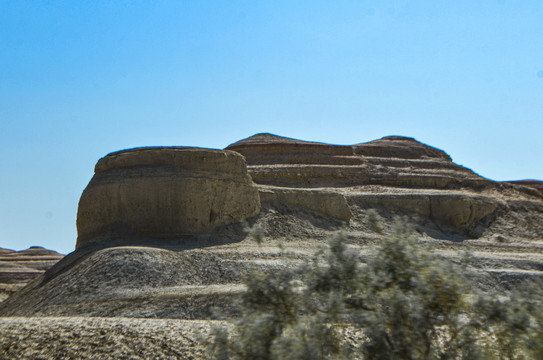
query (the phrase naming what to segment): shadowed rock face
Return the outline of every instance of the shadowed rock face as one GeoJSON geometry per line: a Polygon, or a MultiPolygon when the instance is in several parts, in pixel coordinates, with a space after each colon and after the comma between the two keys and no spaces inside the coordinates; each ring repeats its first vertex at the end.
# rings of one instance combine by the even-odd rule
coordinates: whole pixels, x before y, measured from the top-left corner
{"type": "Polygon", "coordinates": [[[123,238],[127,240],[136,237],[169,238],[206,232],[217,226],[239,221],[258,214],[260,207],[258,192],[247,173],[245,160],[236,152],[209,149],[172,147],[170,148],[140,148],[121,151],[109,154],[98,162],[95,168],[95,174],[82,195],[79,204],[77,220],[78,238],[76,249],[91,242],[100,242],[112,238],[123,238]]]}

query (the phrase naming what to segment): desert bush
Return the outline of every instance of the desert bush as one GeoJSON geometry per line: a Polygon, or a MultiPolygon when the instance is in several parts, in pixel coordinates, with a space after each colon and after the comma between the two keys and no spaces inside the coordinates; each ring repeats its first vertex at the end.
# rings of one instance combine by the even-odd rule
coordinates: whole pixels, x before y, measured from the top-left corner
{"type": "Polygon", "coordinates": [[[254,271],[246,280],[247,290],[240,302],[242,316],[232,320],[235,329],[229,332],[220,328],[215,329],[207,347],[209,357],[215,359],[464,359],[513,359],[534,358],[543,352],[539,345],[543,339],[541,328],[540,296],[529,286],[529,292],[518,290],[507,296],[495,294],[480,294],[467,279],[464,268],[436,255],[416,238],[413,228],[403,220],[398,220],[372,251],[366,264],[362,263],[359,251],[347,245],[346,236],[340,232],[331,237],[327,246],[316,253],[311,260],[301,266],[286,268],[270,274],[254,271]]]}
{"type": "Polygon", "coordinates": [[[367,227],[371,230],[379,234],[383,234],[383,226],[381,225],[381,221],[378,212],[374,209],[370,209],[366,212],[366,216],[365,221],[367,227]]]}

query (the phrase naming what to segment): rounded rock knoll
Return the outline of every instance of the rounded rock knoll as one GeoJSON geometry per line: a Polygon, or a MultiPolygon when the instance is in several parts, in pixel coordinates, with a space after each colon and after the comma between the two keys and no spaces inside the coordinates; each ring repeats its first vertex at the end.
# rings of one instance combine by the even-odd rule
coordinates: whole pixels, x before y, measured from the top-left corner
{"type": "Polygon", "coordinates": [[[79,203],[77,219],[78,238],[76,248],[91,243],[106,241],[113,238],[128,242],[132,237],[159,238],[173,238],[188,235],[205,233],[217,226],[239,221],[257,214],[260,210],[260,203],[258,191],[248,174],[245,159],[238,153],[231,151],[183,147],[149,147],[130,149],[112,153],[99,160],[95,168],[95,173],[82,195],[79,203]]]}

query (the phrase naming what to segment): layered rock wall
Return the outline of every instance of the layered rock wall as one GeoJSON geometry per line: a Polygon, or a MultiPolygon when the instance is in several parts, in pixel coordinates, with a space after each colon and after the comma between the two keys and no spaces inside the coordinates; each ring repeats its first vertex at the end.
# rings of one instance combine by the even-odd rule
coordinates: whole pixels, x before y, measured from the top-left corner
{"type": "Polygon", "coordinates": [[[196,148],[141,148],[126,150],[110,154],[99,161],[95,168],[95,174],[82,195],[79,204],[77,220],[78,236],[77,249],[87,243],[107,241],[112,238],[129,239],[133,237],[168,238],[203,233],[217,226],[239,221],[258,214],[260,207],[258,191],[247,173],[245,159],[236,152],[196,148]]]}
{"type": "Polygon", "coordinates": [[[543,181],[533,180],[528,179],[526,180],[521,180],[504,182],[515,185],[519,185],[530,189],[533,189],[538,192],[543,198],[543,181]]]}
{"type": "Polygon", "coordinates": [[[35,246],[26,250],[18,251],[0,248],[0,302],[35,278],[42,274],[65,256],[54,251],[35,246]]]}
{"type": "Polygon", "coordinates": [[[396,136],[386,137],[375,141],[348,146],[323,144],[290,139],[268,134],[258,134],[230,145],[225,149],[237,151],[246,157],[249,167],[249,171],[254,181],[260,184],[294,187],[330,187],[373,185],[420,188],[436,188],[441,189],[465,186],[476,187],[486,185],[488,181],[469,170],[453,163],[451,159],[445,152],[421,143],[411,138],[396,136]]]}
{"type": "Polygon", "coordinates": [[[98,162],[94,176],[81,197],[77,222],[79,235],[76,251],[66,256],[43,275],[0,304],[0,316],[112,316],[205,319],[213,318],[215,307],[227,315],[236,316],[235,300],[243,293],[242,279],[256,268],[269,272],[310,258],[328,236],[342,228],[350,245],[367,254],[368,245],[378,245],[382,234],[390,234],[397,215],[410,217],[421,240],[434,244],[441,255],[462,261],[466,243],[473,249],[471,264],[482,288],[515,284],[526,277],[543,277],[543,198],[537,189],[519,185],[499,183],[482,178],[470,170],[453,163],[446,153],[409,138],[389,137],[363,144],[343,146],[307,142],[265,134],[259,134],[234,144],[224,151],[193,148],[141,148],[112,153],[98,162]],[[259,243],[254,242],[239,222],[245,218],[258,234],[259,243]],[[371,225],[370,214],[380,225],[380,231],[371,225]],[[95,242],[106,246],[92,247],[95,242]]]}
{"type": "Polygon", "coordinates": [[[461,228],[479,220],[495,211],[499,204],[496,200],[479,194],[480,189],[492,183],[468,169],[453,163],[450,157],[444,152],[407,137],[391,136],[370,142],[347,146],[308,142],[265,134],[258,134],[226,147],[244,155],[247,160],[249,173],[255,182],[277,196],[265,198],[309,208],[346,221],[350,218],[348,206],[340,206],[350,201],[356,203],[392,206],[432,218],[457,228],[461,228]],[[326,199],[316,193],[328,194],[326,199]]]}

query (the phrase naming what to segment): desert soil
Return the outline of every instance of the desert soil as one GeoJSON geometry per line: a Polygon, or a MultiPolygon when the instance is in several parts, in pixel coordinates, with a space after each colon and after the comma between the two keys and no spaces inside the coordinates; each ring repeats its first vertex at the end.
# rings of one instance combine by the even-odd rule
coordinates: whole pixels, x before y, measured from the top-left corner
{"type": "Polygon", "coordinates": [[[154,359],[203,359],[203,349],[199,337],[209,333],[211,321],[158,319],[126,318],[43,317],[45,318],[5,317],[0,319],[0,359],[7,359],[154,359]]]}

